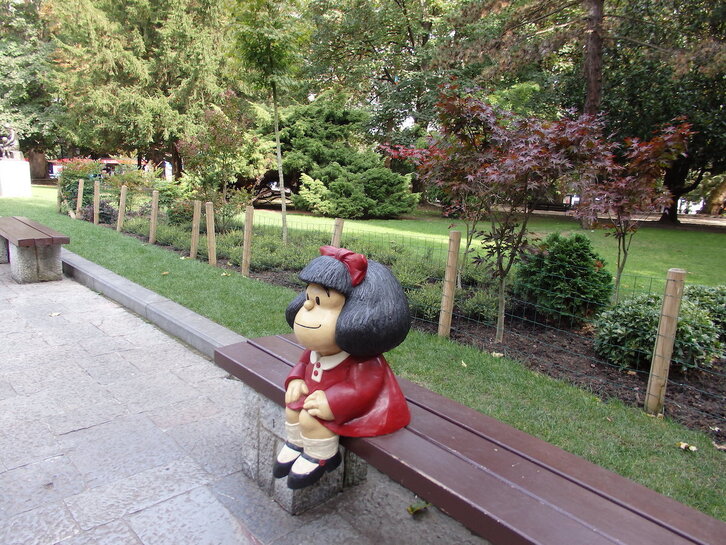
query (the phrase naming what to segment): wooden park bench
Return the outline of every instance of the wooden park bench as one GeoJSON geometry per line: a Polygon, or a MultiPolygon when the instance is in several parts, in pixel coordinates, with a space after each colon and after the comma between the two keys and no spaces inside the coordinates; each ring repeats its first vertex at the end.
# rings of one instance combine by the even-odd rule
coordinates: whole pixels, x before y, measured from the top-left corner
{"type": "MultiPolygon", "coordinates": [[[[495,545],[649,545],[726,544],[726,524],[496,420],[403,379],[399,380],[412,412],[411,425],[390,435],[372,438],[342,438],[342,445],[369,464],[463,524],[470,530],[495,545]]],[[[291,335],[259,338],[216,349],[215,363],[279,406],[284,404],[284,379],[303,351],[291,335]]],[[[262,456],[273,457],[279,443],[262,456]]]]}
{"type": "Polygon", "coordinates": [[[6,263],[10,262],[12,278],[19,283],[24,283],[59,280],[62,278],[62,265],[60,255],[61,245],[71,242],[69,237],[28,218],[20,217],[0,217],[0,263],[6,263]]]}

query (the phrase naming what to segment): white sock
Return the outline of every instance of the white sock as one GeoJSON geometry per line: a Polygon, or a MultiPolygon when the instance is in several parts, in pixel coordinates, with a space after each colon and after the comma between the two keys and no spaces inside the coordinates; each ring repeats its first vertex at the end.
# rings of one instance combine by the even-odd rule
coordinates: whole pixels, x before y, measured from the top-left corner
{"type": "MultiPolygon", "coordinates": [[[[316,439],[308,438],[303,436],[304,448],[304,453],[312,458],[323,460],[331,458],[338,452],[339,440],[339,436],[335,435],[331,437],[322,439],[316,439]]],[[[304,474],[309,473],[319,465],[308,461],[302,457],[299,457],[292,466],[291,473],[304,474]]]]}
{"type": "MultiPolygon", "coordinates": [[[[287,441],[299,447],[303,447],[303,441],[299,423],[293,424],[285,422],[287,441]]],[[[294,460],[300,456],[300,452],[290,448],[285,444],[279,452],[277,456],[277,461],[284,464],[294,460]]]]}

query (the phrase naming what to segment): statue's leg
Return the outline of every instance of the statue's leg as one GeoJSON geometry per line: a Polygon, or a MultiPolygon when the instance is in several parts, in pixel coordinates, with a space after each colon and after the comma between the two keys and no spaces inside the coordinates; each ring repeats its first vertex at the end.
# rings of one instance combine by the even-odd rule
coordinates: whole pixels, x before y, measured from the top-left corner
{"type": "Polygon", "coordinates": [[[290,470],[287,483],[289,488],[298,489],[308,486],[318,481],[324,474],[337,468],[341,461],[341,456],[338,449],[339,443],[339,436],[328,429],[306,411],[301,410],[298,417],[303,441],[304,452],[293,464],[290,470]]]}
{"type": "Polygon", "coordinates": [[[303,440],[300,429],[299,418],[300,412],[285,408],[286,420],[285,424],[286,432],[286,441],[276,458],[273,468],[273,477],[278,478],[287,476],[295,460],[302,454],[303,448],[303,440]]]}

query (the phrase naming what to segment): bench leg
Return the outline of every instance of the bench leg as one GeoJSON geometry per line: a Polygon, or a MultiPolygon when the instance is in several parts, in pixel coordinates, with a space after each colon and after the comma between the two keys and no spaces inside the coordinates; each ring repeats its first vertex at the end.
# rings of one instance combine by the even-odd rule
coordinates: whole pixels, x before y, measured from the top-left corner
{"type": "Polygon", "coordinates": [[[0,237],[0,264],[9,263],[8,243],[6,239],[0,237]]]}
{"type": "Polygon", "coordinates": [[[32,247],[19,247],[9,244],[9,253],[12,278],[19,283],[27,283],[62,280],[62,264],[60,258],[60,245],[56,245],[32,247]]]}

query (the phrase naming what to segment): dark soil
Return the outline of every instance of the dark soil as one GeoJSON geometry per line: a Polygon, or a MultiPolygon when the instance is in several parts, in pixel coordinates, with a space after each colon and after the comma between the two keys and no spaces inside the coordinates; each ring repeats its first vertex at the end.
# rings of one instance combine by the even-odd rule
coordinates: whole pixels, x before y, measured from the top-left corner
{"type": "MultiPolygon", "coordinates": [[[[602,399],[619,399],[629,405],[642,407],[647,389],[648,373],[619,369],[599,359],[592,348],[594,334],[587,328],[565,330],[532,323],[522,319],[513,318],[508,321],[503,344],[494,344],[494,329],[484,324],[456,318],[452,326],[451,339],[475,346],[484,351],[502,353],[520,361],[532,369],[557,379],[564,380],[590,391],[602,399]]],[[[667,416],[692,429],[700,430],[710,435],[719,444],[726,442],[726,359],[720,359],[707,371],[691,371],[684,374],[672,369],[666,392],[665,412],[667,416]]],[[[251,274],[255,278],[270,283],[296,289],[302,287],[295,280],[295,275],[289,271],[266,271],[251,274]]],[[[413,327],[436,334],[437,324],[416,320],[413,327]]]]}

